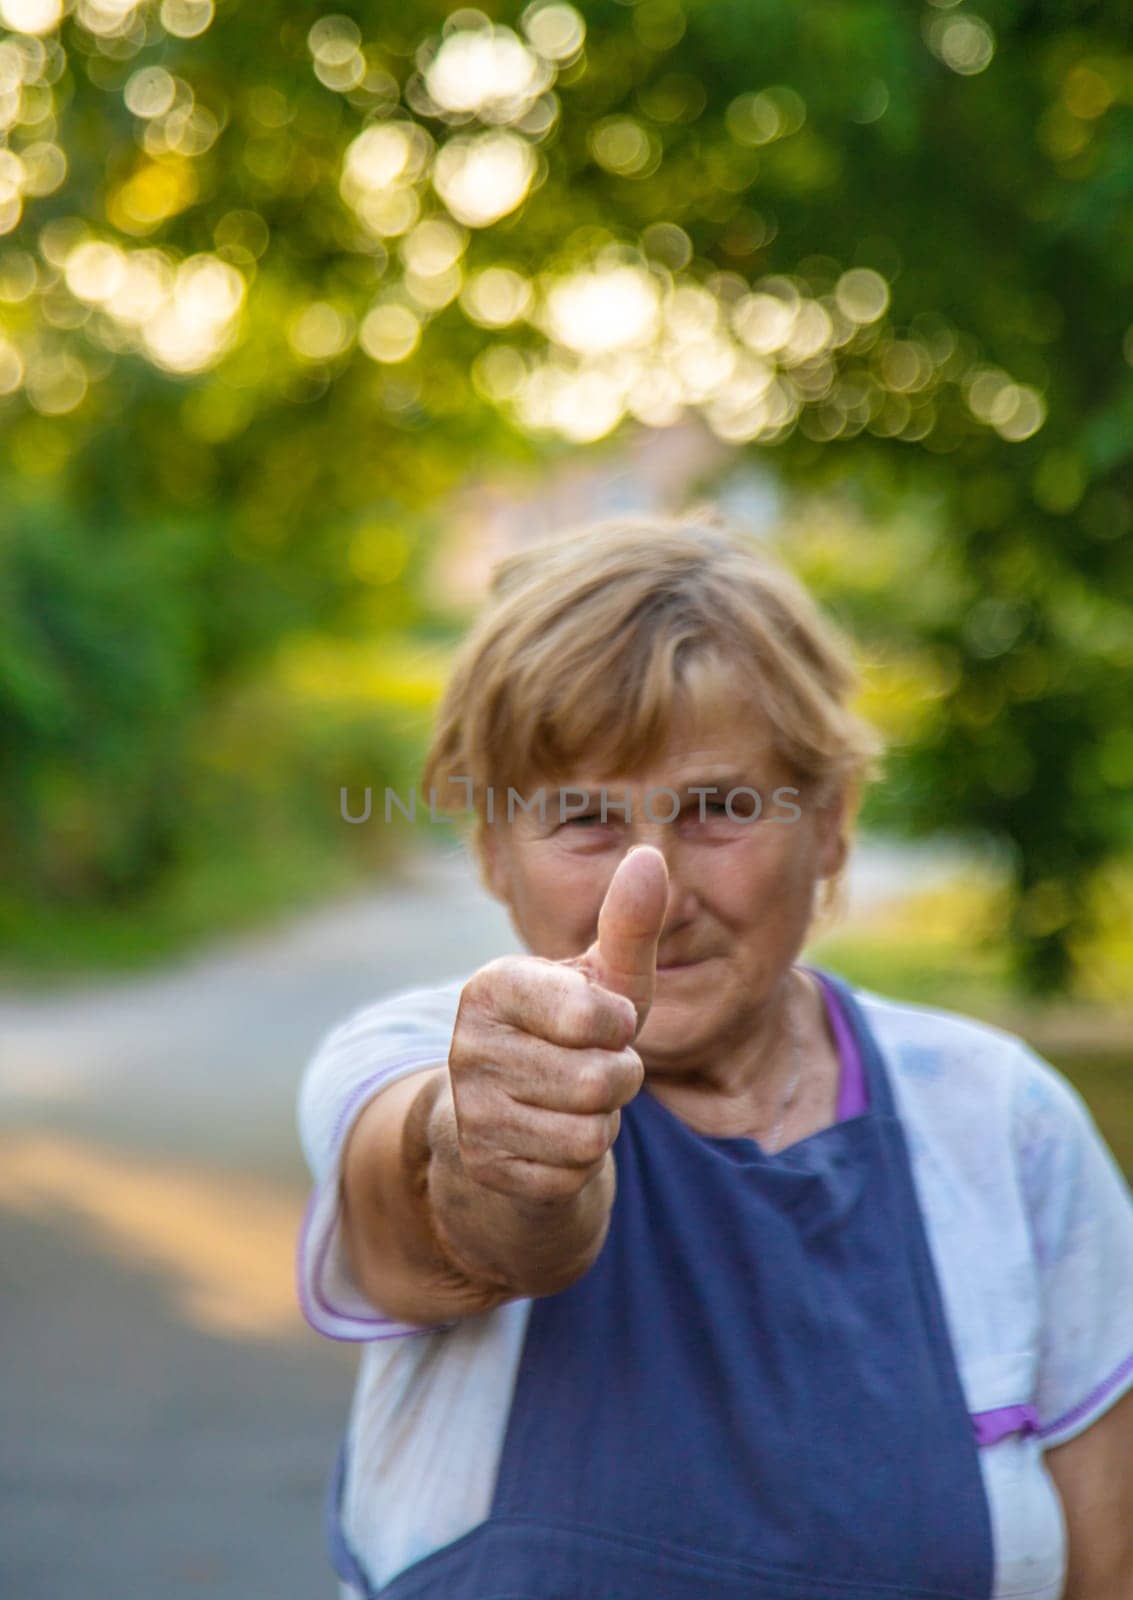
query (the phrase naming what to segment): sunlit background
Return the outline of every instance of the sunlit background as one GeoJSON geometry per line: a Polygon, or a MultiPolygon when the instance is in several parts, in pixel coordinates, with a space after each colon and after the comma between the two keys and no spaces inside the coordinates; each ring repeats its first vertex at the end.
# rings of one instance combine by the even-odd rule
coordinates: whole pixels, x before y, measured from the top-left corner
{"type": "Polygon", "coordinates": [[[1086,0],[1063,13],[1002,0],[653,0],[379,8],[245,0],[0,0],[0,985],[0,1223],[9,1255],[0,1588],[14,1596],[328,1594],[318,1500],[345,1412],[352,1360],[302,1327],[289,1265],[306,1183],[294,1130],[294,1085],[319,1035],[368,997],[455,974],[513,944],[444,826],[342,822],[340,790],[409,792],[452,650],[501,556],[537,534],[602,515],[712,503],[780,551],[856,641],[869,714],[890,744],[885,774],[866,804],[848,908],[810,952],[858,983],[986,1018],[1021,1033],[1078,1084],[1126,1171],[1133,1168],[1133,56],[1119,9],[1086,0]]]}

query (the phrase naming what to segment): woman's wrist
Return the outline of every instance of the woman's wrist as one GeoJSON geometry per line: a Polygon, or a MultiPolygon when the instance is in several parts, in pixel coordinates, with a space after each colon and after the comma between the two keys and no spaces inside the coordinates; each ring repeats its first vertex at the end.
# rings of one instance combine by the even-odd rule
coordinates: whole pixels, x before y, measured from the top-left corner
{"type": "Polygon", "coordinates": [[[489,1189],[469,1176],[461,1158],[451,1086],[443,1076],[438,1084],[428,1086],[427,1109],[423,1104],[426,1157],[422,1192],[429,1228],[440,1252],[459,1271],[500,1291],[500,1298],[546,1295],[567,1287],[589,1268],[604,1243],[616,1186],[616,1173],[612,1151],[589,1183],[570,1199],[535,1201],[489,1189]]]}

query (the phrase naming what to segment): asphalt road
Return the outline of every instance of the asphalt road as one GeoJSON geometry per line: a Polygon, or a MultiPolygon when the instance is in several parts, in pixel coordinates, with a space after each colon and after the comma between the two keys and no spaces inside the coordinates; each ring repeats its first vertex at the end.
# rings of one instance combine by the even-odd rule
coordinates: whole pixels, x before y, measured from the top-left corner
{"type": "MultiPolygon", "coordinates": [[[[311,1333],[299,1316],[291,1277],[294,1246],[308,1183],[295,1132],[295,1093],[304,1064],[326,1029],[381,993],[452,977],[518,945],[503,910],[485,896],[460,855],[407,862],[400,881],[257,938],[236,941],[144,979],[0,998],[0,1594],[7,1600],[315,1600],[338,1593],[322,1544],[322,1496],[349,1406],[356,1353],[311,1333]]],[[[860,848],[851,886],[851,909],[948,874],[955,862],[943,854],[860,848]]]]}

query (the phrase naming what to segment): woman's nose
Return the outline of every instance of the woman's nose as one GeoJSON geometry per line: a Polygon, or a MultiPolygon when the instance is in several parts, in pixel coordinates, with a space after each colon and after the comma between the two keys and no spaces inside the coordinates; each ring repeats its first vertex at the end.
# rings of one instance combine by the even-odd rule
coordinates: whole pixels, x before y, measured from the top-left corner
{"type": "Polygon", "coordinates": [[[696,896],[688,877],[687,852],[682,850],[677,828],[673,823],[634,819],[633,838],[627,842],[626,851],[637,845],[648,844],[658,849],[664,858],[668,872],[669,884],[668,898],[662,933],[693,919],[696,905],[696,896]]]}

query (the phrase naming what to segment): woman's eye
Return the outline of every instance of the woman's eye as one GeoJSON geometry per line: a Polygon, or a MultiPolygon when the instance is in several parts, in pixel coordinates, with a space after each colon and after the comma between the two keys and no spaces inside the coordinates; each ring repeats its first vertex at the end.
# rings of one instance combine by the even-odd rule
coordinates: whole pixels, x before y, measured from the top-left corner
{"type": "Polygon", "coordinates": [[[587,823],[601,820],[599,813],[588,813],[572,817],[567,819],[568,823],[587,823]]]}

